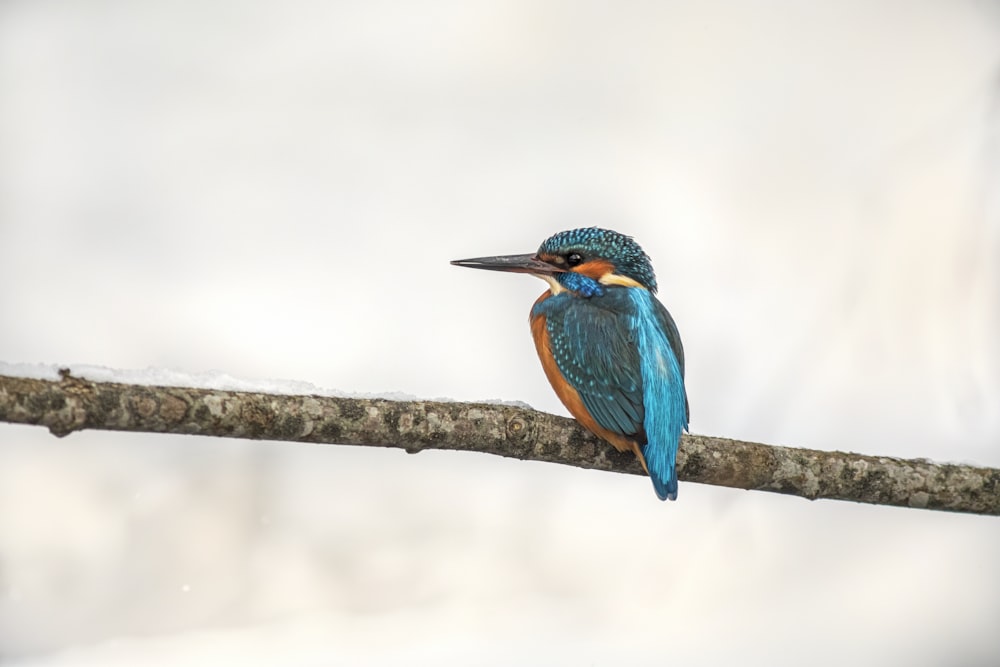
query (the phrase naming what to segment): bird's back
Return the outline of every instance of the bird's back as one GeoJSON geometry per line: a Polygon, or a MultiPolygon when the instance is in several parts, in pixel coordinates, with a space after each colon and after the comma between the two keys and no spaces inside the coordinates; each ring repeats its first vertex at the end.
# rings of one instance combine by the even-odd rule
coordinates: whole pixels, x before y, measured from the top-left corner
{"type": "Polygon", "coordinates": [[[567,408],[583,425],[621,450],[633,450],[650,474],[660,498],[676,498],[676,478],[674,464],[680,432],[687,424],[686,400],[683,382],[683,353],[678,335],[670,315],[647,289],[615,286],[603,289],[599,295],[583,298],[568,292],[542,296],[531,310],[532,330],[539,355],[549,381],[567,408]]]}

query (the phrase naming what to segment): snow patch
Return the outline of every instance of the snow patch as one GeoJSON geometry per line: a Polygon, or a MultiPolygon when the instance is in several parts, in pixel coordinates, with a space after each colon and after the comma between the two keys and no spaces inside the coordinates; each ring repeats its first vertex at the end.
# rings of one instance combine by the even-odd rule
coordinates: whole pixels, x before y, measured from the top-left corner
{"type": "MultiPolygon", "coordinates": [[[[437,397],[429,399],[398,391],[376,393],[343,391],[338,389],[320,387],[304,381],[273,379],[252,379],[240,378],[218,370],[192,373],[170,369],[148,367],[144,369],[116,369],[102,366],[85,364],[70,364],[11,363],[0,361],[0,375],[54,381],[61,380],[60,370],[67,368],[72,376],[92,381],[150,386],[180,387],[286,395],[311,395],[331,397],[398,401],[428,401],[448,403],[461,401],[451,397],[437,397]]],[[[530,405],[522,401],[492,398],[475,400],[475,402],[493,405],[532,409],[530,405]]]]}
{"type": "Polygon", "coordinates": [[[314,395],[330,397],[375,399],[398,401],[419,400],[412,395],[400,392],[372,393],[355,393],[317,386],[303,381],[273,379],[251,379],[241,378],[216,370],[194,373],[162,368],[130,369],[118,369],[88,364],[37,364],[0,362],[0,375],[55,381],[60,379],[60,370],[67,368],[72,376],[97,382],[206,389],[286,395],[314,395]]]}

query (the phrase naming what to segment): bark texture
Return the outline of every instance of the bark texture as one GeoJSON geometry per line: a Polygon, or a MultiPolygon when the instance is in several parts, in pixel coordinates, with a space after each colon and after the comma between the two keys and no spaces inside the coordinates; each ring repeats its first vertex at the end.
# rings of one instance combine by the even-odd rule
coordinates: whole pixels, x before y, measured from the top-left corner
{"type": "MultiPolygon", "coordinates": [[[[425,449],[471,451],[622,473],[644,474],[633,455],[620,453],[579,426],[575,421],[522,407],[474,403],[384,400],[272,394],[96,382],[74,377],[65,369],[59,381],[0,376],[0,421],[46,426],[57,437],[85,429],[185,434],[282,441],[392,447],[415,453],[425,449]]],[[[777,446],[698,435],[684,435],[678,457],[679,477],[682,481],[795,495],[810,499],[828,498],[866,503],[994,515],[1000,515],[1000,469],[777,446]]]]}

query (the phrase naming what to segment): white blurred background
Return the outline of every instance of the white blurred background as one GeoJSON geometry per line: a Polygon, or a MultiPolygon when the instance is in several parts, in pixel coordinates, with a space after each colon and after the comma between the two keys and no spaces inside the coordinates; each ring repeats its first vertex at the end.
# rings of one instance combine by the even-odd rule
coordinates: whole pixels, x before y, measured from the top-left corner
{"type": "MultiPolygon", "coordinates": [[[[171,2],[3,0],[0,11],[0,361],[222,372],[251,379],[282,378],[358,392],[403,391],[423,398],[514,399],[564,415],[540,371],[527,328],[527,309],[545,285],[529,278],[456,269],[450,258],[530,251],[555,230],[598,223],[634,235],[650,254],[686,345],[693,432],[801,446],[1000,466],[1000,3],[979,1],[705,2],[171,2]]],[[[994,518],[805,500],[682,483],[678,503],[659,504],[645,479],[485,456],[86,432],[58,440],[39,428],[0,425],[0,663],[18,665],[394,665],[399,664],[1000,665],[1000,523],[994,518]]]]}

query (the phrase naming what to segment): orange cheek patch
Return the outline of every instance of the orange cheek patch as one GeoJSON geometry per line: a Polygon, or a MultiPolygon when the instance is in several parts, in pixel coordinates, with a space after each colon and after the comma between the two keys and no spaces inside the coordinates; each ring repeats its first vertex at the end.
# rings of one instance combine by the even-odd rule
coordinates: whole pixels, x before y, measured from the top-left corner
{"type": "Polygon", "coordinates": [[[609,262],[605,260],[590,260],[570,269],[573,271],[585,275],[594,279],[599,280],[606,275],[612,273],[614,269],[613,265],[609,262]]]}

